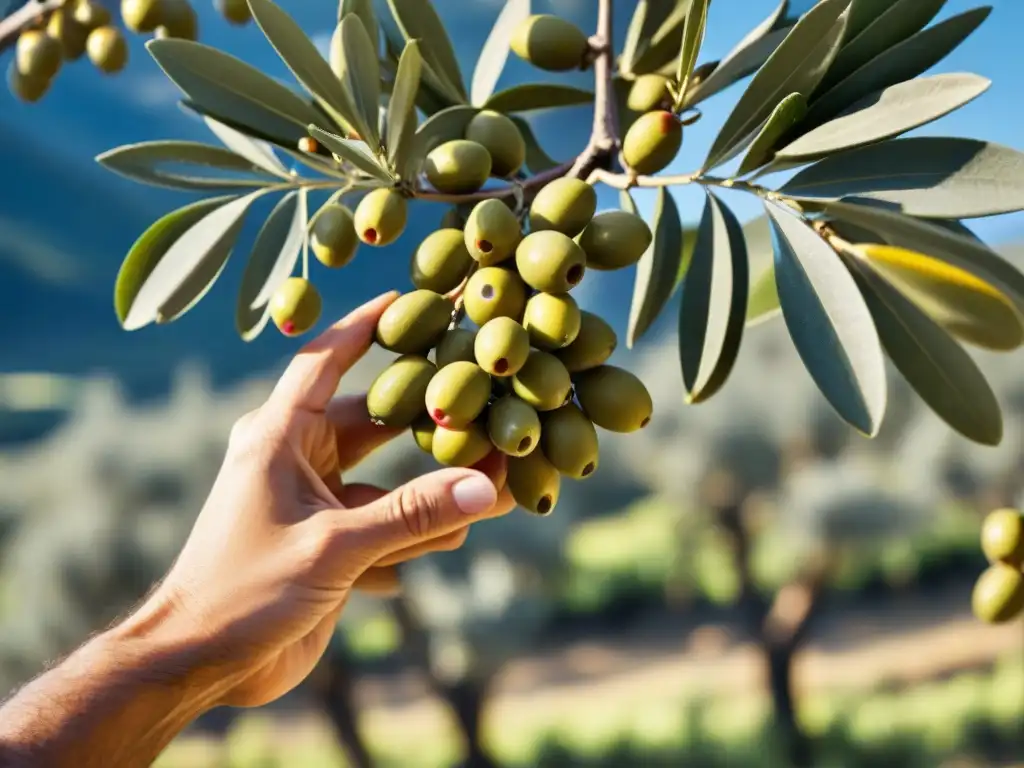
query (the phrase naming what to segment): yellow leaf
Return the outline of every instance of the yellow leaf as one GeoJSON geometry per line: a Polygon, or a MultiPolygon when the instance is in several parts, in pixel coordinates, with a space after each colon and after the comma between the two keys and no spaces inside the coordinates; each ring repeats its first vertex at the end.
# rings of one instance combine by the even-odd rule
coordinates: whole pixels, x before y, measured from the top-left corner
{"type": "Polygon", "coordinates": [[[992,350],[1012,350],[1024,344],[1024,320],[1018,313],[1011,300],[995,287],[974,275],[937,258],[899,247],[874,244],[858,244],[854,248],[868,259],[876,271],[949,332],[967,343],[992,350]]]}

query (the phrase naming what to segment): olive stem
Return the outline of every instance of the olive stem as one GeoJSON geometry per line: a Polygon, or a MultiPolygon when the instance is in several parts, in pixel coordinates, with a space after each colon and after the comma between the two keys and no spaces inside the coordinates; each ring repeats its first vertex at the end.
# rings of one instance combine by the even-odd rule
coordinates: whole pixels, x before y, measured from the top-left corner
{"type": "Polygon", "coordinates": [[[590,138],[587,146],[573,164],[567,175],[583,179],[604,160],[612,157],[619,142],[616,108],[612,96],[613,21],[612,0],[598,0],[597,30],[591,40],[591,45],[597,52],[593,62],[595,80],[594,99],[594,119],[590,138]]]}
{"type": "Polygon", "coordinates": [[[743,180],[703,175],[698,172],[679,175],[651,176],[633,175],[626,173],[615,173],[596,167],[587,178],[588,183],[594,184],[599,182],[616,189],[624,190],[632,187],[651,188],[685,185],[695,183],[707,186],[714,186],[744,191],[763,197],[772,195],[771,190],[743,180]]]}
{"type": "Polygon", "coordinates": [[[26,4],[0,21],[0,52],[14,44],[22,31],[34,23],[38,18],[59,8],[63,5],[63,0],[29,0],[26,4]]]}

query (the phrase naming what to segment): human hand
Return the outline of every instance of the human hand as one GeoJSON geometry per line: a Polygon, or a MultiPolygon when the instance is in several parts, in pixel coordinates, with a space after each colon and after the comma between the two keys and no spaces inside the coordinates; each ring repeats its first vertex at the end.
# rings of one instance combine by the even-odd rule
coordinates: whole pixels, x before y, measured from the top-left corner
{"type": "Polygon", "coordinates": [[[272,701],[295,687],[310,673],[322,655],[353,587],[388,592],[398,586],[395,564],[434,551],[456,549],[465,539],[470,523],[508,513],[515,505],[505,485],[505,459],[495,451],[474,469],[441,469],[390,491],[367,485],[343,483],[341,475],[399,432],[370,422],[364,397],[334,397],[342,377],[369,349],[379,315],[398,295],[391,292],[359,308],[298,352],[264,405],[240,419],[232,431],[225,460],[210,495],[176,564],[133,621],[145,624],[160,620],[197,644],[205,664],[230,681],[215,704],[257,706],[272,701]]]}

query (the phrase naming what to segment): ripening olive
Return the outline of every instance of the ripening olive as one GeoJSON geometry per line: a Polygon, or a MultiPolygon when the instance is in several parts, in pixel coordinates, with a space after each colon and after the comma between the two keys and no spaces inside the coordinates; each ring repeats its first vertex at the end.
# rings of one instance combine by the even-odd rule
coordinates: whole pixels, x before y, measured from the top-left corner
{"type": "Polygon", "coordinates": [[[641,381],[629,371],[611,365],[604,365],[581,372],[575,380],[576,396],[584,412],[594,424],[610,431],[626,433],[645,427],[651,420],[653,405],[651,396],[641,381]]]}
{"type": "Polygon", "coordinates": [[[507,486],[517,504],[529,512],[543,516],[551,513],[557,504],[560,490],[561,477],[557,469],[548,462],[542,451],[535,450],[522,457],[512,457],[508,458],[507,486]]]}
{"type": "Polygon", "coordinates": [[[513,390],[517,396],[538,411],[550,411],[562,406],[567,400],[571,387],[571,380],[568,372],[559,360],[549,353],[537,350],[530,352],[526,362],[512,380],[513,390]]]}
{"type": "Polygon", "coordinates": [[[476,332],[465,328],[452,328],[444,333],[435,349],[435,361],[439,370],[452,363],[460,361],[475,362],[475,342],[476,332]]]}
{"type": "Polygon", "coordinates": [[[596,211],[597,196],[593,187],[580,179],[565,177],[553,181],[544,186],[535,197],[529,209],[529,222],[531,233],[547,230],[554,230],[570,237],[578,235],[590,221],[596,211]]]}
{"type": "Polygon", "coordinates": [[[576,479],[582,479],[591,475],[598,467],[598,437],[594,425],[575,403],[571,402],[555,410],[543,415],[541,430],[542,449],[546,458],[561,474],[576,479]]]}
{"type": "Polygon", "coordinates": [[[617,337],[610,325],[600,316],[584,310],[580,314],[580,323],[579,332],[574,341],[566,347],[557,350],[556,355],[570,373],[577,373],[604,364],[610,357],[617,345],[617,337]]]}
{"type": "Polygon", "coordinates": [[[511,50],[519,57],[540,69],[551,71],[567,71],[581,66],[588,47],[588,40],[585,34],[573,24],[557,16],[547,14],[531,15],[522,21],[514,30],[510,43],[511,50]]]}
{"type": "Polygon", "coordinates": [[[395,188],[379,188],[371,191],[357,205],[354,215],[354,223],[358,237],[365,243],[376,246],[386,246],[396,241],[404,231],[407,221],[407,199],[395,188]]]}
{"type": "Polygon", "coordinates": [[[410,265],[410,276],[414,286],[446,294],[457,287],[468,274],[473,261],[465,246],[462,230],[448,228],[434,231],[424,239],[413,254],[410,265]]]}
{"type": "Polygon", "coordinates": [[[491,110],[482,110],[471,119],[466,130],[465,139],[478,143],[486,149],[492,160],[491,172],[494,176],[507,177],[519,170],[525,160],[526,152],[525,142],[519,130],[512,119],[501,113],[491,110]]]}
{"type": "Polygon", "coordinates": [[[376,332],[376,341],[381,347],[400,354],[424,354],[438,342],[448,327],[454,307],[450,300],[434,292],[420,289],[407,293],[399,297],[385,309],[378,321],[376,332]]]}
{"type": "Polygon", "coordinates": [[[496,199],[488,199],[477,204],[470,213],[464,229],[465,244],[471,256],[482,266],[493,266],[511,257],[522,238],[522,233],[518,218],[504,203],[496,199]]]}
{"type": "Polygon", "coordinates": [[[649,226],[641,217],[627,211],[614,210],[597,213],[579,236],[578,243],[586,255],[586,267],[598,270],[613,270],[631,266],[637,263],[651,244],[653,236],[649,226]]]}
{"type": "Polygon", "coordinates": [[[310,245],[317,260],[326,266],[332,268],[340,268],[350,263],[355,254],[359,244],[359,240],[356,234],[353,213],[346,207],[339,204],[330,204],[323,207],[316,215],[311,232],[310,245]]]}
{"type": "Polygon", "coordinates": [[[441,427],[436,427],[432,440],[432,454],[436,461],[444,465],[459,467],[470,467],[480,462],[493,451],[493,447],[483,427],[477,423],[473,423],[462,429],[448,429],[441,427]]]}
{"type": "Polygon", "coordinates": [[[540,442],[541,432],[541,423],[536,410],[520,399],[511,395],[506,395],[497,400],[488,410],[488,434],[494,446],[507,455],[518,457],[524,456],[536,449],[540,442]]]}
{"type": "Polygon", "coordinates": [[[508,317],[518,320],[522,315],[526,302],[527,288],[520,276],[511,270],[500,267],[484,267],[476,271],[467,282],[463,297],[466,315],[480,327],[495,317],[508,317]]]}
{"type": "Polygon", "coordinates": [[[15,61],[18,72],[23,75],[33,78],[53,79],[61,67],[63,54],[61,44],[43,30],[35,29],[30,29],[20,33],[16,44],[15,61]]]}
{"type": "Polygon", "coordinates": [[[674,160],[681,146],[683,132],[682,125],[678,118],[669,111],[660,110],[646,113],[637,119],[627,131],[623,141],[622,155],[627,165],[637,173],[647,175],[657,173],[665,168],[674,160]]]}
{"type": "Polygon", "coordinates": [[[243,25],[249,22],[251,18],[251,12],[247,0],[216,0],[216,4],[218,11],[229,23],[237,25],[243,25]]]}
{"type": "Polygon", "coordinates": [[[489,400],[491,392],[491,380],[487,373],[475,363],[458,361],[441,368],[431,380],[425,395],[425,403],[428,414],[439,426],[451,429],[462,429],[466,427],[480,415],[489,400]]]}
{"type": "Polygon", "coordinates": [[[34,103],[40,100],[48,91],[53,81],[47,78],[27,76],[19,73],[16,66],[10,66],[8,72],[8,82],[11,92],[20,100],[27,103],[34,103]]]}
{"type": "Polygon", "coordinates": [[[287,336],[296,336],[306,333],[315,325],[321,314],[322,301],[319,293],[313,284],[301,277],[290,277],[275,291],[270,301],[269,313],[276,326],[287,336]]]}
{"type": "Polygon", "coordinates": [[[367,393],[367,407],[369,415],[375,423],[394,428],[403,429],[409,426],[420,416],[426,416],[425,397],[429,383],[436,372],[435,366],[422,355],[404,355],[399,357],[382,371],[371,385],[367,393]]]}
{"type": "Polygon", "coordinates": [[[120,6],[122,18],[126,27],[136,33],[148,33],[154,31],[156,27],[164,22],[164,12],[165,0],[121,0],[120,6]]]}
{"type": "Polygon", "coordinates": [[[627,99],[627,107],[634,112],[645,113],[653,110],[666,109],[672,105],[672,97],[669,91],[669,78],[659,74],[651,73],[638,76],[631,86],[627,99]]]}
{"type": "Polygon", "coordinates": [[[988,514],[982,524],[981,535],[982,550],[990,562],[1001,561],[1017,567],[1024,565],[1024,515],[1017,509],[1005,508],[996,510],[988,514]]]}
{"type": "Polygon", "coordinates": [[[524,238],[516,250],[516,263],[520,276],[528,285],[536,290],[551,293],[566,293],[582,280],[585,270],[586,257],[582,249],[569,237],[559,232],[550,230],[532,233],[524,238]]]}
{"type": "Polygon", "coordinates": [[[1003,562],[996,562],[988,567],[976,581],[972,594],[972,609],[977,618],[985,622],[995,624],[1005,623],[1017,617],[1024,608],[1024,574],[1018,568],[1003,562]]]}
{"type": "Polygon", "coordinates": [[[79,59],[85,52],[88,30],[74,19],[70,7],[66,6],[53,12],[48,21],[46,29],[48,35],[59,43],[61,47],[63,58],[70,61],[79,59]]]}
{"type": "Polygon", "coordinates": [[[110,12],[104,5],[94,0],[77,0],[73,6],[73,18],[88,31],[111,25],[112,19],[110,12]]]}
{"type": "Polygon", "coordinates": [[[433,439],[437,426],[429,416],[425,414],[418,416],[411,426],[411,431],[415,442],[420,449],[426,453],[432,454],[433,439]]]}
{"type": "Polygon", "coordinates": [[[163,5],[162,20],[162,25],[166,32],[167,36],[180,39],[196,40],[198,36],[198,18],[189,0],[160,0],[163,5]]]}
{"type": "Polygon", "coordinates": [[[524,326],[510,317],[496,317],[483,325],[476,334],[474,352],[477,364],[486,372],[496,377],[506,377],[515,375],[522,367],[526,360],[530,350],[530,338],[524,326]]]}
{"type": "Polygon", "coordinates": [[[91,62],[101,71],[107,74],[113,74],[121,71],[126,66],[128,57],[128,49],[124,37],[118,28],[111,26],[104,26],[91,31],[87,39],[87,55],[91,62]]]}
{"type": "Polygon", "coordinates": [[[562,348],[573,342],[579,333],[581,321],[581,312],[576,301],[569,294],[551,294],[542,292],[534,295],[527,302],[523,318],[523,324],[529,335],[530,342],[539,349],[554,350],[562,348]]]}
{"type": "Polygon", "coordinates": [[[440,192],[448,194],[466,194],[479,190],[491,174],[492,166],[491,156],[483,146],[476,142],[462,139],[456,139],[444,143],[435,148],[427,155],[424,166],[427,177],[432,186],[440,192]]]}

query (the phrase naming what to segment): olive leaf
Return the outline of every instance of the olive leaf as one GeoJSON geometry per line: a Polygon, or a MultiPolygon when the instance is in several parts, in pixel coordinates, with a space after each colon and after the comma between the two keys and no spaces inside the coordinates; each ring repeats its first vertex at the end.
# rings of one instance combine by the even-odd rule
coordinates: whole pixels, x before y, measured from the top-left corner
{"type": "Polygon", "coordinates": [[[1021,315],[1010,298],[990,283],[966,271],[935,258],[902,247],[867,243],[852,245],[851,250],[941,326],[958,338],[984,348],[1005,351],[1016,349],[1024,343],[1024,326],[1021,315]]]}
{"type": "Polygon", "coordinates": [[[362,23],[372,44],[374,52],[378,52],[380,34],[379,27],[373,5],[373,0],[339,0],[337,20],[339,24],[348,14],[354,14],[362,23]]]}
{"type": "Polygon", "coordinates": [[[518,112],[587,104],[593,101],[594,93],[574,87],[552,83],[535,83],[517,85],[495,93],[488,98],[484,104],[484,108],[501,112],[518,112]]]}
{"type": "Polygon", "coordinates": [[[849,19],[844,37],[844,45],[858,36],[881,15],[893,6],[893,0],[852,0],[849,11],[849,19]]]}
{"type": "Polygon", "coordinates": [[[780,302],[776,283],[774,266],[769,265],[753,283],[749,292],[745,317],[746,325],[751,326],[759,324],[776,316],[781,312],[780,302]]]}
{"type": "Polygon", "coordinates": [[[844,44],[828,73],[819,86],[819,91],[825,91],[868,62],[922,29],[932,21],[948,0],[894,0],[889,7],[877,16],[861,33],[844,44]]]}
{"type": "Polygon", "coordinates": [[[791,338],[807,370],[826,399],[841,417],[865,435],[875,436],[884,416],[887,396],[885,364],[880,342],[869,311],[852,276],[839,256],[810,226],[787,207],[771,202],[765,202],[775,240],[775,275],[782,313],[791,338]]]}
{"type": "Polygon", "coordinates": [[[250,257],[242,276],[236,307],[236,328],[244,341],[251,341],[261,333],[269,318],[269,303],[275,291],[293,272],[305,238],[307,218],[307,202],[305,190],[290,192],[282,197],[267,218],[256,237],[250,257]]]}
{"type": "Polygon", "coordinates": [[[868,306],[880,339],[888,355],[907,382],[930,408],[952,428],[972,441],[986,445],[998,445],[1003,435],[1002,415],[995,395],[974,361],[951,336],[864,262],[854,259],[852,271],[868,306]]]}
{"type": "Polygon", "coordinates": [[[414,41],[406,44],[399,62],[387,112],[387,123],[386,144],[390,163],[401,179],[407,179],[415,175],[416,158],[413,149],[413,140],[417,126],[416,97],[419,90],[422,66],[422,62],[418,43],[414,41]]]}
{"type": "Polygon", "coordinates": [[[266,186],[276,181],[247,159],[227,149],[197,142],[173,140],[159,140],[126,145],[109,150],[97,156],[95,160],[109,170],[136,181],[153,185],[186,190],[208,190],[266,186]],[[252,178],[227,177],[212,175],[193,175],[208,169],[230,172],[253,174],[252,178]],[[169,163],[190,166],[191,174],[165,170],[160,167],[169,163]]]}
{"type": "MultiPolygon", "coordinates": [[[[679,5],[676,0],[639,0],[630,22],[619,63],[619,73],[625,75],[639,74],[634,68],[641,57],[649,48],[654,36],[679,5]]],[[[654,69],[661,68],[657,65],[654,69]]],[[[671,51],[667,54],[671,57],[671,51]]]]}
{"type": "Polygon", "coordinates": [[[775,153],[777,158],[806,160],[820,157],[842,150],[870,144],[890,138],[935,120],[969,103],[987,90],[992,82],[986,78],[966,72],[918,78],[894,85],[872,94],[852,106],[834,119],[804,134],[775,153]]]}
{"type": "MultiPolygon", "coordinates": [[[[676,286],[684,255],[683,233],[678,209],[672,195],[663,187],[658,187],[652,223],[653,237],[652,244],[637,263],[634,287],[627,332],[627,348],[631,349],[653,323],[670,299],[676,286]]],[[[620,196],[622,208],[636,214],[636,207],[628,193],[624,192],[620,196]]]]}
{"type": "Polygon", "coordinates": [[[782,98],[791,92],[811,93],[824,75],[836,54],[847,17],[843,13],[849,0],[822,0],[796,24],[754,77],[716,137],[703,165],[705,169],[718,165],[721,159],[751,135],[770,115],[782,98]]]}
{"type": "Polygon", "coordinates": [[[346,109],[342,114],[353,127],[360,138],[364,140],[374,152],[380,150],[380,136],[378,128],[379,107],[381,94],[380,84],[381,80],[379,64],[375,49],[361,21],[353,14],[349,14],[339,22],[331,42],[331,68],[343,87],[346,109]]]}
{"type": "Polygon", "coordinates": [[[270,190],[259,190],[240,197],[236,197],[206,212],[169,245],[141,283],[122,324],[126,330],[135,330],[153,322],[169,322],[182,314],[197,302],[213,283],[225,264],[235,242],[245,214],[254,201],[270,190]]]}
{"type": "MultiPolygon", "coordinates": [[[[355,130],[358,122],[356,107],[349,98],[341,82],[313,43],[291,16],[271,0],[249,0],[250,9],[257,24],[280,58],[297,79],[327,112],[335,123],[346,133],[355,130]]],[[[374,135],[364,136],[360,133],[361,138],[373,141],[374,135]]],[[[376,152],[380,145],[375,144],[372,149],[376,152]]],[[[365,35],[365,29],[360,25],[360,29],[365,35]]],[[[317,123],[319,119],[307,122],[317,123]]]]}
{"type": "Polygon", "coordinates": [[[470,92],[470,102],[475,106],[482,107],[493,93],[507,60],[511,38],[517,26],[530,16],[530,0],[507,0],[484,43],[474,69],[470,92]]]}
{"type": "Polygon", "coordinates": [[[309,135],[316,139],[326,148],[334,154],[346,161],[351,163],[357,168],[369,176],[387,184],[393,184],[395,179],[388,169],[382,167],[365,143],[357,140],[346,139],[326,131],[314,125],[307,126],[309,135]]]}
{"type": "Polygon", "coordinates": [[[319,112],[298,94],[260,71],[236,58],[211,47],[183,39],[165,38],[152,40],[146,43],[147,50],[172,82],[197,106],[222,122],[238,129],[242,126],[258,130],[264,136],[273,137],[282,144],[294,146],[301,137],[306,135],[305,126],[321,119],[319,112]]]}
{"type": "Polygon", "coordinates": [[[749,270],[745,239],[739,222],[731,211],[707,189],[707,200],[698,230],[692,257],[682,283],[678,330],[680,358],[688,403],[699,403],[709,398],[723,386],[732,370],[740,348],[746,312],[749,283],[749,270]]]}
{"type": "Polygon", "coordinates": [[[282,178],[289,178],[287,170],[267,143],[253,138],[227,125],[208,116],[204,116],[204,121],[209,129],[217,136],[226,147],[238,155],[246,159],[254,165],[272,174],[282,178]]]}
{"type": "Polygon", "coordinates": [[[704,40],[706,28],[708,11],[710,0],[690,0],[683,28],[682,42],[678,58],[675,81],[679,88],[679,96],[676,100],[675,107],[676,111],[681,110],[683,97],[686,92],[704,40]]]}
{"type": "MultiPolygon", "coordinates": [[[[751,143],[746,155],[737,171],[737,175],[745,175],[762,166],[771,159],[776,145],[806,114],[807,106],[806,98],[801,93],[792,93],[783,99],[771,114],[751,143]]],[[[736,149],[737,153],[742,145],[736,149]]]]}
{"type": "Polygon", "coordinates": [[[680,50],[686,17],[690,4],[690,0],[678,0],[672,8],[661,18],[657,28],[653,30],[643,51],[639,53],[631,68],[632,73],[637,75],[655,72],[674,61],[680,50]]]}
{"type": "Polygon", "coordinates": [[[514,115],[510,118],[515,123],[524,140],[526,148],[526,166],[534,175],[557,167],[559,163],[551,158],[542,148],[530,124],[523,118],[514,115]]]}
{"type": "Polygon", "coordinates": [[[469,122],[479,110],[477,108],[465,105],[458,105],[439,111],[423,122],[416,131],[416,150],[417,156],[422,158],[438,145],[455,137],[462,137],[469,122]]]}
{"type": "Polygon", "coordinates": [[[119,323],[128,330],[135,330],[124,326],[140,289],[171,246],[194,225],[206,215],[234,198],[230,195],[197,201],[166,214],[152,224],[133,244],[122,263],[115,281],[114,292],[114,307],[119,323]]]}
{"type": "Polygon", "coordinates": [[[798,199],[816,200],[854,197],[885,202],[896,206],[904,213],[927,218],[972,218],[1024,209],[1024,154],[1004,146],[971,139],[932,137],[916,137],[891,140],[829,156],[798,173],[779,190],[782,194],[798,199]]]}
{"type": "Polygon", "coordinates": [[[430,0],[387,0],[392,15],[406,43],[417,38],[421,43],[424,62],[433,77],[460,102],[466,103],[466,92],[458,62],[453,46],[445,28],[430,0]]]}
{"type": "Polygon", "coordinates": [[[692,106],[723,90],[739,80],[751,74],[761,67],[787,36],[791,25],[777,28],[788,10],[788,0],[782,0],[773,12],[753,29],[725,56],[706,79],[686,91],[684,99],[684,106],[692,106]]]}
{"type": "Polygon", "coordinates": [[[866,96],[892,85],[917,77],[942,60],[979,27],[991,11],[991,7],[980,7],[949,18],[915,34],[876,57],[842,80],[823,94],[815,95],[804,123],[807,130],[817,127],[866,96]]]}

